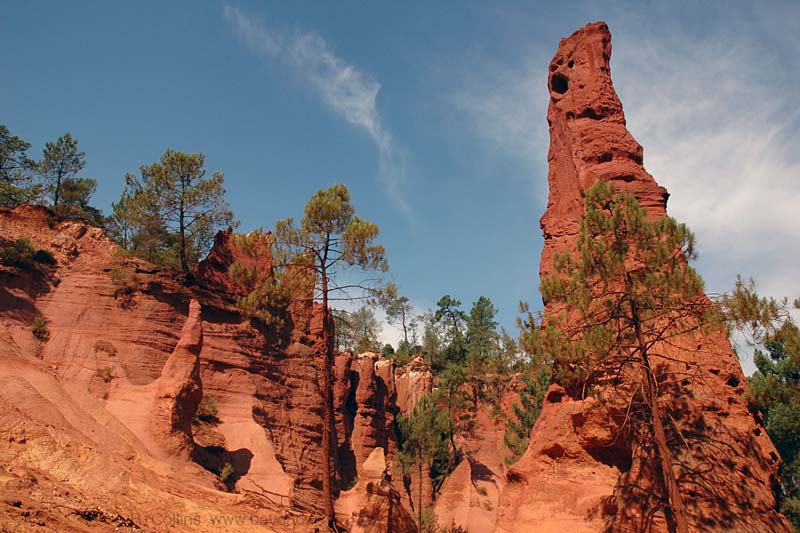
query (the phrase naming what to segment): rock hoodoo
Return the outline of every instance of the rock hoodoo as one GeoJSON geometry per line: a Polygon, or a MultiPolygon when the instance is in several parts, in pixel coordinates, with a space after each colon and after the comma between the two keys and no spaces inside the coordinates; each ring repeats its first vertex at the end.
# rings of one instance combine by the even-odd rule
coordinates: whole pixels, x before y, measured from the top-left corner
{"type": "Polygon", "coordinates": [[[172,353],[165,363],[160,375],[154,404],[154,411],[151,420],[151,428],[155,438],[163,443],[165,448],[177,455],[190,455],[193,450],[194,443],[192,437],[192,420],[203,395],[202,384],[200,376],[200,355],[203,345],[203,327],[201,315],[201,307],[198,301],[193,299],[189,306],[189,315],[182,329],[180,340],[172,353]]]}
{"type": "Polygon", "coordinates": [[[351,533],[381,533],[389,531],[406,532],[417,532],[416,523],[401,502],[401,495],[393,486],[389,467],[382,447],[375,447],[362,465],[358,481],[350,490],[342,492],[335,505],[337,517],[351,533]]]}
{"type": "MultiPolygon", "coordinates": [[[[670,358],[657,372],[673,386],[659,398],[676,428],[674,474],[687,511],[691,531],[790,531],[785,519],[776,511],[776,493],[779,458],[757,414],[748,410],[745,379],[725,333],[722,329],[701,334],[686,334],[659,348],[670,358]],[[693,379],[673,379],[691,367],[693,379]]],[[[574,399],[557,383],[550,388],[525,456],[507,472],[508,482],[501,496],[496,531],[668,531],[667,520],[654,492],[657,466],[651,449],[620,429],[623,423],[597,398],[574,399]]],[[[607,26],[601,22],[587,25],[561,41],[549,68],[550,107],[547,114],[551,139],[548,157],[550,194],[547,210],[541,220],[545,240],[540,270],[542,277],[553,273],[553,254],[574,251],[584,206],[582,194],[600,179],[616,190],[632,193],[653,218],[665,216],[668,194],[643,167],[643,150],[626,128],[624,114],[610,77],[611,38],[607,26]]]]}

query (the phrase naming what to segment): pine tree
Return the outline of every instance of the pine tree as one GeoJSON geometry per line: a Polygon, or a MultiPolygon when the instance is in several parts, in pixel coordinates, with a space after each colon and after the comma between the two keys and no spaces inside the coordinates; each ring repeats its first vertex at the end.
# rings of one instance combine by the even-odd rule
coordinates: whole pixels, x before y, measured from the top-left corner
{"type": "Polygon", "coordinates": [[[467,320],[467,316],[461,308],[461,302],[447,294],[441,298],[437,303],[437,309],[434,315],[435,320],[446,325],[449,342],[444,355],[450,362],[463,363],[466,357],[466,345],[464,335],[463,326],[467,320]]]}
{"type": "Polygon", "coordinates": [[[0,124],[0,207],[14,208],[20,205],[37,201],[41,193],[41,185],[33,183],[33,176],[36,165],[34,161],[28,157],[26,152],[32,147],[29,143],[16,136],[12,135],[5,125],[0,124]]]}
{"type": "Polygon", "coordinates": [[[85,167],[85,153],[78,150],[78,141],[68,132],[55,141],[47,143],[43,151],[43,159],[37,165],[38,171],[47,185],[48,189],[53,195],[53,206],[57,207],[61,199],[62,187],[65,180],[72,179],[85,167]]]}
{"type": "Polygon", "coordinates": [[[468,357],[474,357],[478,359],[487,359],[492,353],[497,341],[497,322],[495,319],[497,311],[490,299],[484,296],[480,296],[474,303],[467,320],[467,332],[466,337],[468,357]]]}
{"type": "Polygon", "coordinates": [[[524,386],[519,392],[519,402],[512,405],[514,417],[509,419],[504,436],[504,442],[512,454],[504,459],[507,464],[511,464],[520,458],[528,448],[531,431],[539,416],[550,381],[552,375],[548,366],[542,366],[535,373],[532,371],[522,372],[521,379],[524,386]]]}
{"type": "Polygon", "coordinates": [[[168,149],[155,164],[140,166],[141,179],[128,173],[125,178],[126,186],[118,203],[113,204],[113,224],[117,235],[133,247],[128,249],[136,254],[139,249],[145,250],[148,259],[164,264],[171,264],[172,257],[185,275],[190,274],[190,270],[210,248],[216,230],[235,224],[232,213],[225,198],[224,175],[217,171],[208,179],[204,168],[205,158],[202,153],[185,153],[168,149]]]}
{"type": "MultiPolygon", "coordinates": [[[[726,319],[733,332],[741,333],[750,347],[754,348],[753,357],[757,370],[748,380],[753,402],[763,415],[767,432],[775,445],[783,461],[781,467],[781,512],[789,519],[796,531],[800,531],[800,330],[793,320],[788,299],[779,300],[758,296],[754,280],[744,281],[738,278],[733,291],[723,297],[721,304],[726,319]]],[[[794,309],[800,309],[800,299],[793,304],[794,309]]]]}
{"type": "MultiPolygon", "coordinates": [[[[334,316],[330,306],[334,302],[377,299],[382,286],[380,278],[376,276],[350,282],[339,283],[346,270],[359,271],[365,275],[375,275],[386,271],[388,267],[384,248],[375,242],[379,232],[378,226],[356,216],[347,186],[335,183],[330,188],[317,191],[305,206],[303,217],[298,226],[292,218],[277,222],[272,244],[273,275],[256,280],[250,294],[240,301],[240,308],[249,315],[268,319],[276,314],[272,309],[278,294],[286,307],[298,298],[304,298],[304,291],[293,290],[291,285],[301,285],[304,279],[311,279],[313,299],[321,304],[323,316],[323,342],[321,391],[323,410],[322,445],[322,472],[323,508],[327,524],[333,528],[333,486],[335,467],[335,435],[332,380],[335,339],[333,334],[334,316]]],[[[353,279],[352,271],[346,279],[353,279]]]]}
{"type": "Polygon", "coordinates": [[[399,455],[400,463],[405,473],[409,473],[413,468],[417,469],[419,483],[417,509],[419,527],[422,531],[423,517],[422,497],[424,476],[444,474],[440,472],[434,473],[435,463],[440,462],[443,456],[449,456],[447,441],[446,429],[448,422],[444,412],[439,409],[429,396],[423,396],[417,403],[409,416],[398,415],[398,423],[402,443],[399,455]]]}
{"type": "Polygon", "coordinates": [[[467,328],[465,341],[466,351],[466,360],[474,391],[474,400],[477,404],[478,399],[483,397],[484,387],[491,369],[490,359],[496,355],[498,346],[499,336],[496,328],[498,324],[495,318],[497,311],[490,299],[481,295],[474,303],[466,320],[467,328]]]}
{"type": "Polygon", "coordinates": [[[403,333],[403,338],[402,342],[399,346],[398,351],[405,355],[411,355],[410,352],[411,345],[409,339],[409,331],[416,327],[415,320],[413,314],[414,310],[408,297],[404,296],[398,295],[393,285],[390,285],[390,293],[384,305],[386,312],[388,322],[393,325],[399,325],[403,333]]]}
{"type": "Polygon", "coordinates": [[[694,237],[687,227],[666,216],[652,220],[631,194],[615,194],[605,183],[599,182],[585,193],[585,212],[578,235],[576,255],[560,254],[554,258],[554,274],[542,279],[541,292],[548,307],[548,334],[563,341],[563,349],[555,351],[555,381],[563,385],[573,396],[584,397],[600,383],[612,381],[629,403],[631,417],[627,423],[640,441],[651,440],[658,460],[658,481],[665,494],[664,508],[670,528],[681,533],[689,531],[687,514],[673,469],[675,462],[669,443],[658,383],[664,372],[662,363],[669,360],[663,350],[666,342],[714,323],[713,311],[703,292],[703,282],[687,261],[695,258],[694,237]],[[631,387],[624,393],[626,382],[631,387]]]}
{"type": "Polygon", "coordinates": [[[374,311],[368,306],[362,305],[352,312],[344,316],[351,336],[351,344],[348,348],[360,353],[378,351],[379,342],[378,339],[381,329],[381,325],[375,317],[374,311]]]}

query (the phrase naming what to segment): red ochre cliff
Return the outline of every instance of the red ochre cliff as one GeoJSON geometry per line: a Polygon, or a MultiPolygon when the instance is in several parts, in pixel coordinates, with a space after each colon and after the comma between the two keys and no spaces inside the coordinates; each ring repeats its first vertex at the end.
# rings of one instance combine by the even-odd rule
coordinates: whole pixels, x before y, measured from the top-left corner
{"type": "MultiPolygon", "coordinates": [[[[665,516],[653,494],[657,491],[652,450],[622,430],[623,419],[613,402],[601,402],[594,398],[580,401],[570,397],[557,383],[548,392],[540,418],[533,429],[529,450],[508,472],[508,482],[501,496],[496,532],[522,532],[667,531],[665,516]]],[[[790,531],[785,519],[776,512],[776,490],[779,459],[758,415],[747,408],[747,381],[722,329],[701,335],[687,334],[673,340],[672,345],[658,347],[673,360],[657,370],[665,380],[692,370],[693,377],[680,382],[660,398],[686,441],[673,447],[677,459],[674,470],[693,531],[790,531]]],[[[541,277],[553,273],[553,254],[574,251],[584,206],[583,193],[599,180],[608,182],[614,189],[632,193],[649,212],[650,217],[665,216],[668,194],[643,167],[643,150],[627,129],[622,106],[613,86],[610,73],[611,37],[607,26],[601,22],[587,25],[562,41],[549,66],[550,103],[547,116],[551,141],[548,155],[550,192],[547,210],[541,220],[545,241],[540,269],[541,277]]],[[[600,391],[597,397],[607,400],[613,395],[600,391]]]]}
{"type": "MultiPolygon", "coordinates": [[[[0,266],[0,439],[0,530],[27,531],[94,531],[131,523],[150,531],[219,531],[218,520],[229,520],[227,531],[309,531],[321,506],[320,457],[322,418],[318,370],[322,314],[316,305],[296,305],[282,330],[259,329],[240,316],[233,305],[237,293],[227,277],[227,267],[240,255],[227,232],[218,233],[212,253],[195,271],[196,285],[187,288],[176,282],[171,272],[127,255],[100,230],[71,222],[55,222],[45,209],[25,206],[12,210],[0,210],[0,238],[3,244],[25,236],[55,256],[57,264],[29,270],[0,266]],[[191,421],[202,395],[214,396],[218,404],[217,422],[209,424],[191,421]],[[35,317],[44,318],[48,335],[44,341],[33,337],[31,323],[35,317]],[[235,471],[223,485],[216,475],[226,461],[235,471]]],[[[397,410],[393,365],[374,356],[343,355],[337,403],[340,407],[340,487],[347,487],[377,447],[390,459],[397,450],[393,422],[397,410]]],[[[410,524],[409,508],[402,484],[386,479],[364,488],[363,506],[348,505],[347,511],[379,523],[410,524]]],[[[259,268],[268,275],[271,265],[267,258],[259,268]]]]}

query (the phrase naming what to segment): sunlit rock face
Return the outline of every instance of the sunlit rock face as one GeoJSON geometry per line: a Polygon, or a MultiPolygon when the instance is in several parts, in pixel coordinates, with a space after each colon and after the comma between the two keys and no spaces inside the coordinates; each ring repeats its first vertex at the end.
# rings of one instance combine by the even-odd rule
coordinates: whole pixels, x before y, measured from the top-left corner
{"type": "MultiPolygon", "coordinates": [[[[166,511],[182,516],[199,514],[200,525],[191,523],[191,531],[207,531],[213,516],[236,515],[280,531],[300,527],[321,510],[321,401],[322,307],[300,294],[278,327],[259,325],[241,316],[234,305],[241,292],[228,276],[228,268],[238,259],[269,276],[273,265],[267,253],[257,261],[244,255],[229,231],[218,233],[208,258],[194,270],[194,284],[180,284],[173,272],[125,254],[102,230],[79,223],[54,221],[45,208],[24,206],[14,210],[0,209],[0,244],[24,237],[53,254],[57,264],[30,271],[0,266],[0,435],[11,444],[0,448],[0,475],[0,497],[21,502],[19,507],[0,507],[0,528],[25,531],[23,513],[51,530],[72,530],[71,519],[51,509],[88,508],[102,500],[105,511],[130,516],[147,530],[164,531],[148,519],[166,511]],[[192,419],[203,395],[215,397],[218,412],[214,424],[202,425],[192,419]],[[235,471],[227,485],[240,495],[227,494],[216,473],[228,461],[235,471]],[[47,339],[35,339],[30,325],[36,316],[46,321],[47,339]],[[113,280],[119,271],[127,273],[131,287],[125,289],[113,280]],[[291,506],[298,514],[289,516],[275,505],[291,506]]],[[[398,412],[394,364],[374,354],[343,354],[334,379],[339,441],[337,484],[342,489],[366,475],[361,469],[375,450],[391,464],[398,446],[394,418],[398,412]]],[[[349,499],[350,513],[401,530],[409,524],[410,498],[400,478],[388,476],[361,485],[359,496],[349,499]]],[[[430,372],[421,370],[410,379],[398,371],[404,398],[415,399],[430,391],[430,372]]]]}
{"type": "MultiPolygon", "coordinates": [[[[508,472],[508,482],[500,497],[496,531],[581,532],[606,531],[667,531],[669,527],[663,508],[657,457],[653,448],[625,426],[625,398],[609,386],[587,400],[574,399],[558,383],[552,384],[526,453],[508,472]]],[[[672,339],[670,344],[653,346],[667,357],[656,369],[662,387],[660,402],[671,423],[670,446],[675,456],[674,472],[694,531],[790,531],[788,524],[776,510],[779,459],[758,414],[748,410],[746,381],[725,333],[721,329],[701,334],[691,333],[672,339]]],[[[583,193],[601,179],[617,190],[632,193],[653,218],[665,216],[668,194],[643,167],[643,150],[626,128],[622,106],[610,79],[611,37],[606,24],[592,22],[561,41],[548,71],[550,148],[548,153],[550,201],[541,221],[544,238],[540,276],[553,274],[553,254],[574,251],[584,208],[583,193]]],[[[551,305],[545,305],[546,313],[554,313],[551,305]]]]}

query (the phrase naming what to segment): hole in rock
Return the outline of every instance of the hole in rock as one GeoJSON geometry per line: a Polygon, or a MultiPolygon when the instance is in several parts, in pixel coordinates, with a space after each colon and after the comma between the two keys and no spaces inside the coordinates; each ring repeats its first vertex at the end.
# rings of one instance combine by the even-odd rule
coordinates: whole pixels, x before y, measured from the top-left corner
{"type": "Polygon", "coordinates": [[[588,118],[594,120],[599,120],[603,117],[594,109],[590,107],[585,109],[578,114],[578,118],[588,118]]]}
{"type": "Polygon", "coordinates": [[[590,456],[601,463],[617,469],[621,472],[626,472],[630,471],[632,464],[632,453],[621,439],[609,446],[603,446],[595,448],[586,449],[590,456]]]}
{"type": "Polygon", "coordinates": [[[542,453],[552,459],[558,459],[564,456],[566,451],[558,443],[554,443],[549,446],[543,449],[542,453]]]}
{"type": "Polygon", "coordinates": [[[735,376],[731,376],[727,379],[726,384],[729,386],[734,388],[738,386],[740,382],[738,378],[735,376]]]}
{"type": "Polygon", "coordinates": [[[572,60],[571,59],[568,63],[568,68],[573,68],[574,66],[574,61],[572,60]]]}
{"type": "Polygon", "coordinates": [[[598,162],[601,163],[607,162],[611,162],[613,158],[612,154],[609,152],[605,152],[598,157],[598,162]]]}
{"type": "Polygon", "coordinates": [[[551,86],[552,90],[559,94],[563,94],[567,92],[568,88],[568,81],[566,77],[560,74],[554,74],[551,79],[551,86]]]}

